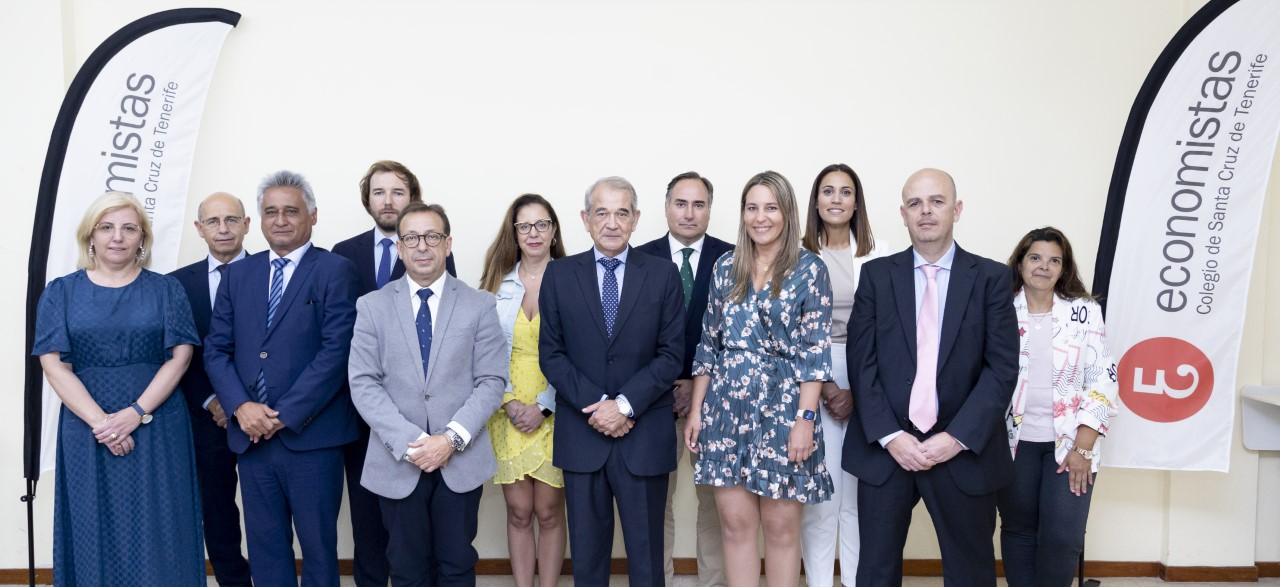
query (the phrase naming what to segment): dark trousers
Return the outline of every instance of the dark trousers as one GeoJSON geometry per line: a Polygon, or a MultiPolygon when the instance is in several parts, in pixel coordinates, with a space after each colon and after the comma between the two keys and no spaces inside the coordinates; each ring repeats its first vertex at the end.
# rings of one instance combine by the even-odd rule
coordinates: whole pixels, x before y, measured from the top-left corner
{"type": "Polygon", "coordinates": [[[897,467],[882,486],[874,486],[860,479],[858,489],[858,502],[861,551],[856,581],[859,586],[871,587],[898,586],[902,584],[902,555],[914,506],[923,498],[938,535],[942,558],[944,585],[960,587],[994,587],[996,583],[993,539],[996,513],[996,493],[974,496],[963,493],[956,485],[945,463],[925,471],[912,473],[897,467]]]}
{"type": "Polygon", "coordinates": [[[602,469],[588,473],[564,472],[568,526],[574,581],[576,585],[608,585],[609,579],[614,527],[614,503],[616,499],[627,557],[629,583],[632,587],[665,586],[664,561],[664,519],[669,475],[637,476],[627,469],[615,448],[602,469]]]}
{"type": "Polygon", "coordinates": [[[1068,472],[1056,473],[1059,466],[1055,459],[1053,442],[1032,442],[1021,441],[1018,445],[1014,461],[1014,482],[999,492],[998,503],[1001,520],[1001,543],[1005,576],[1010,586],[1050,587],[1071,585],[1084,544],[1085,528],[1093,490],[1078,497],[1069,491],[1068,472]]]}
{"type": "Polygon", "coordinates": [[[251,446],[239,459],[242,495],[245,511],[245,523],[253,580],[258,587],[297,587],[298,583],[293,546],[295,526],[303,557],[302,587],[339,587],[337,559],[337,519],[342,497],[343,463],[341,447],[292,452],[276,437],[251,446]]]}
{"type": "Polygon", "coordinates": [[[371,430],[364,422],[359,421],[360,438],[344,447],[344,460],[349,510],[354,547],[353,578],[357,587],[386,587],[389,575],[387,558],[388,534],[383,523],[378,496],[360,485],[371,430]]]}
{"type": "Polygon", "coordinates": [[[390,579],[394,587],[474,586],[476,582],[475,567],[479,556],[473,545],[478,529],[478,513],[483,486],[464,493],[457,493],[448,488],[439,471],[421,474],[414,490],[404,499],[379,498],[383,522],[388,531],[389,539],[386,554],[391,566],[390,579]]]}
{"type": "Polygon", "coordinates": [[[216,424],[206,409],[191,409],[189,415],[191,420],[203,520],[205,541],[208,557],[218,584],[222,587],[248,586],[252,584],[249,565],[241,551],[242,538],[239,508],[236,503],[237,484],[236,456],[228,447],[225,430],[216,424]]]}

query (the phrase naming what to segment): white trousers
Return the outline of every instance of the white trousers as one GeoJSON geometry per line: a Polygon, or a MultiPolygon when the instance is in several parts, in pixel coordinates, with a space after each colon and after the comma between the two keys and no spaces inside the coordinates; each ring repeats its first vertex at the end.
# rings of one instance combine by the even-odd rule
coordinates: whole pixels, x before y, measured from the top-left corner
{"type": "MultiPolygon", "coordinates": [[[[857,499],[858,479],[841,469],[841,459],[846,423],[833,421],[824,405],[821,409],[826,465],[834,484],[832,498],[824,502],[805,506],[802,524],[802,553],[807,585],[811,587],[832,587],[834,579],[834,564],[838,542],[842,585],[854,586],[860,550],[857,499]]],[[[832,368],[834,381],[842,388],[849,388],[845,344],[832,343],[832,368]]]]}

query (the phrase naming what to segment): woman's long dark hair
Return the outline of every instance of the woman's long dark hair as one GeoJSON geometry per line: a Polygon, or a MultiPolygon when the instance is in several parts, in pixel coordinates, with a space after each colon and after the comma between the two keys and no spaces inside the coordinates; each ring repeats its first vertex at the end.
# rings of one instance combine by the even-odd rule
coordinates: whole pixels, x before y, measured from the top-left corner
{"type": "Polygon", "coordinates": [[[1069,241],[1061,231],[1053,227],[1048,226],[1031,230],[1020,240],[1007,262],[1012,274],[1013,293],[1016,295],[1024,286],[1020,265],[1034,242],[1049,242],[1057,244],[1063,250],[1063,260],[1062,271],[1055,285],[1055,292],[1058,296],[1068,300],[1081,299],[1094,299],[1084,285],[1079,273],[1069,241]]]}
{"type": "Polygon", "coordinates": [[[496,293],[503,279],[521,259],[521,251],[518,243],[515,225],[518,212],[527,205],[538,204],[546,209],[557,233],[550,243],[550,255],[553,260],[566,256],[565,248],[558,234],[560,227],[557,214],[548,200],[538,194],[523,194],[515,199],[509,207],[506,213],[493,242],[487,251],[480,283],[480,289],[496,293]]]}
{"type": "Polygon", "coordinates": [[[823,168],[814,180],[808,204],[808,210],[802,244],[808,250],[820,254],[820,248],[827,240],[826,227],[818,211],[818,198],[822,183],[826,176],[834,172],[842,172],[849,176],[853,183],[855,208],[850,224],[856,246],[855,257],[864,257],[874,249],[874,238],[865,206],[864,190],[859,177],[850,166],[842,163],[836,163],[823,168]]]}

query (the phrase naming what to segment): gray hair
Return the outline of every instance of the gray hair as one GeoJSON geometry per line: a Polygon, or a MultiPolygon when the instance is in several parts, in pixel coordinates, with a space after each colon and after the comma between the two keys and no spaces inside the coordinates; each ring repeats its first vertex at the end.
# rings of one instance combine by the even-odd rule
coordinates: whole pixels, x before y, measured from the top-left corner
{"type": "Polygon", "coordinates": [[[633,212],[638,210],[638,200],[636,190],[629,181],[624,178],[617,176],[610,176],[598,179],[587,190],[584,197],[584,211],[590,212],[591,200],[591,195],[597,187],[603,185],[616,190],[626,191],[630,194],[631,204],[631,209],[633,212]]]}
{"type": "Polygon", "coordinates": [[[301,190],[309,214],[316,211],[316,204],[312,187],[303,175],[289,170],[279,170],[264,177],[257,189],[257,201],[259,213],[262,213],[263,200],[265,192],[273,188],[287,187],[301,190]]]}

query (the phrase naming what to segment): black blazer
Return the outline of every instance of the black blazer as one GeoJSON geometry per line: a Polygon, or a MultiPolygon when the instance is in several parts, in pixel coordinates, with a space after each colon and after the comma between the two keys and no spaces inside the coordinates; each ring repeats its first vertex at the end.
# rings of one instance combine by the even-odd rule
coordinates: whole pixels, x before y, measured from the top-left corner
{"type": "MultiPolygon", "coordinates": [[[[916,435],[923,438],[944,430],[969,447],[941,466],[949,470],[957,487],[968,495],[982,495],[997,490],[1012,479],[1012,464],[1003,422],[1015,386],[1018,370],[1018,327],[1013,309],[1010,270],[1003,264],[968,253],[957,245],[949,282],[939,346],[937,383],[939,410],[937,423],[929,433],[916,435]]],[[[843,449],[842,469],[875,486],[883,484],[898,465],[877,440],[898,430],[911,431],[909,404],[912,384],[916,373],[916,322],[913,253],[910,248],[900,253],[867,262],[862,270],[849,323],[848,368],[855,395],[855,417],[850,419],[843,449]]]]}
{"type": "MultiPolygon", "coordinates": [[[[359,280],[358,296],[374,291],[376,287],[376,269],[374,259],[372,255],[374,244],[373,230],[370,229],[334,245],[332,252],[346,258],[355,264],[359,280]]],[[[405,269],[402,262],[396,257],[390,276],[391,281],[404,276],[405,269]]],[[[456,269],[453,255],[450,253],[446,260],[446,271],[452,276],[456,277],[456,269]]]]}
{"type": "Polygon", "coordinates": [[[557,393],[554,465],[570,472],[589,473],[601,469],[616,447],[631,474],[648,476],[668,474],[676,468],[675,438],[672,432],[672,383],[679,373],[683,347],[683,292],[677,270],[668,259],[659,259],[631,249],[624,267],[621,295],[612,338],[606,335],[593,250],[551,261],[543,276],[539,300],[541,316],[540,367],[557,393]],[[606,396],[610,398],[625,394],[635,413],[635,424],[628,434],[614,440],[591,427],[582,409],[606,396]]]}
{"type": "MultiPolygon", "coordinates": [[[[198,336],[202,342],[208,331],[212,311],[209,295],[208,266],[207,256],[194,263],[175,270],[170,275],[177,279],[185,291],[189,300],[198,336]]],[[[197,351],[193,355],[186,371],[179,382],[189,409],[194,412],[204,412],[203,403],[214,392],[205,372],[203,356],[203,352],[197,351]]]]}
{"type": "MultiPolygon", "coordinates": [[[[684,355],[679,379],[690,379],[694,355],[701,339],[702,323],[709,297],[709,288],[716,261],[724,254],[733,250],[734,245],[706,234],[695,273],[695,279],[689,305],[686,310],[684,355]]],[[[672,256],[668,234],[640,246],[634,250],[660,258],[670,260],[672,256]]]]}

